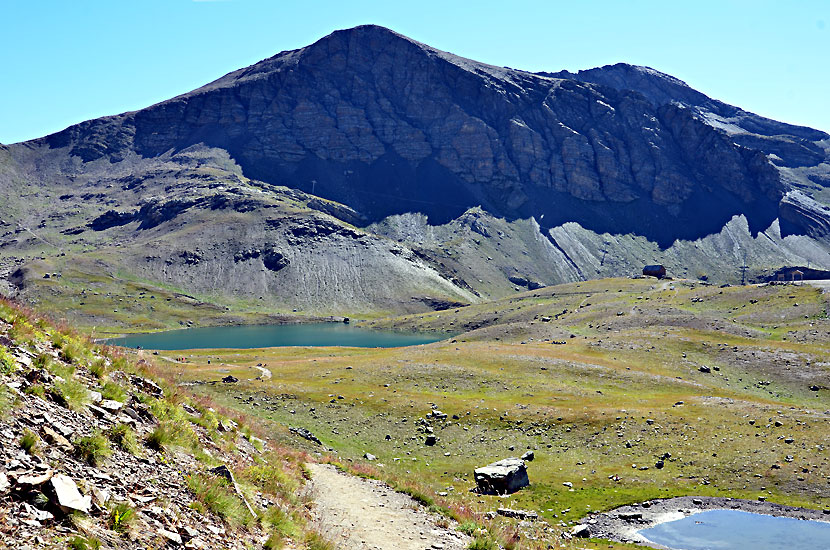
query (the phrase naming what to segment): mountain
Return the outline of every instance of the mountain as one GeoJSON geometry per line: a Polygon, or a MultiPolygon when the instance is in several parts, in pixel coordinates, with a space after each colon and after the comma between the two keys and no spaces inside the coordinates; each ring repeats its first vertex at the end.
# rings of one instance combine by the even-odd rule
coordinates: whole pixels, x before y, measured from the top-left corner
{"type": "MultiPolygon", "coordinates": [[[[148,291],[160,285],[189,300],[222,310],[370,314],[448,307],[551,283],[638,272],[643,263],[663,262],[676,275],[735,281],[743,261],[757,278],[784,265],[808,264],[830,269],[830,135],[766,119],[710,98],[674,78],[651,69],[621,64],[574,73],[533,73],[484,64],[437,50],[379,26],[363,26],[336,32],[305,48],[281,53],[185,94],[139,111],[83,122],[56,134],[0,149],[0,190],[11,198],[0,209],[6,225],[0,248],[10,286],[33,299],[88,301],[71,289],[96,275],[112,295],[129,293],[127,282],[148,291]]],[[[134,296],[135,307],[152,317],[134,296]]]]}

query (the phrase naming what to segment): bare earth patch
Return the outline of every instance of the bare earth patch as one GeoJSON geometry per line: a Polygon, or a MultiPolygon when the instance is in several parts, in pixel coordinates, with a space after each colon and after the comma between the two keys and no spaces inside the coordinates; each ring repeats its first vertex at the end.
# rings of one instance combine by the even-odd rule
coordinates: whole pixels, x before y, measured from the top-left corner
{"type": "Polygon", "coordinates": [[[312,473],[311,493],[314,503],[313,513],[318,530],[334,543],[338,550],[463,550],[469,543],[469,538],[450,528],[441,527],[436,524],[437,516],[429,514],[425,509],[406,495],[396,492],[380,481],[366,480],[340,473],[331,465],[307,464],[312,473]]]}

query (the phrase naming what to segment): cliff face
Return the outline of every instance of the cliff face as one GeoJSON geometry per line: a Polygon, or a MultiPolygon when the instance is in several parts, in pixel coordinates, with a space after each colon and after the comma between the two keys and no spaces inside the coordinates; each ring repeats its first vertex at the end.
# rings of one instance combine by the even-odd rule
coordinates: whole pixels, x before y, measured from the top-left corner
{"type": "Polygon", "coordinates": [[[634,232],[669,244],[678,238],[696,238],[720,229],[734,214],[745,214],[755,230],[767,228],[776,215],[776,205],[784,190],[778,174],[763,152],[742,147],[684,107],[596,79],[599,84],[490,66],[441,52],[380,27],[366,26],[337,32],[301,50],[287,52],[231,74],[193,92],[134,113],[88,122],[45,139],[51,147],[67,147],[85,162],[104,157],[117,163],[128,150],[148,157],[200,143],[228,150],[248,177],[304,190],[349,205],[374,222],[388,215],[416,211],[426,213],[432,222],[446,222],[478,204],[498,216],[543,218],[547,228],[572,220],[597,231],[634,232]]]}

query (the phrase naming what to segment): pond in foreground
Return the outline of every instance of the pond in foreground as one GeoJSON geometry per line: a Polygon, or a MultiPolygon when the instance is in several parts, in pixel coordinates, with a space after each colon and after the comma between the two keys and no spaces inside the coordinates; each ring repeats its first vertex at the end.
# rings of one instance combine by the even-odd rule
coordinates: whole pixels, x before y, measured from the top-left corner
{"type": "Polygon", "coordinates": [[[664,523],[642,530],[638,533],[653,542],[675,550],[815,550],[830,547],[830,523],[764,515],[732,510],[711,510],[689,516],[679,520],[664,523]]]}
{"type": "Polygon", "coordinates": [[[146,349],[171,350],[222,348],[254,348],[294,346],[397,347],[415,345],[434,342],[448,337],[449,334],[400,332],[363,329],[340,323],[315,323],[309,324],[233,326],[197,328],[146,334],[139,334],[106,340],[108,344],[130,347],[140,347],[146,349]]]}

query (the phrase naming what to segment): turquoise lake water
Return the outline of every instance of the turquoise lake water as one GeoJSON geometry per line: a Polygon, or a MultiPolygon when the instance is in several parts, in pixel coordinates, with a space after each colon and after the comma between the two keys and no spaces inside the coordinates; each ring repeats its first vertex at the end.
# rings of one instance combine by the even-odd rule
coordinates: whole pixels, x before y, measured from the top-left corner
{"type": "Polygon", "coordinates": [[[450,336],[446,334],[385,331],[364,329],[341,323],[315,323],[311,324],[235,326],[198,328],[134,335],[106,340],[108,344],[145,349],[172,350],[222,348],[253,348],[295,346],[395,347],[407,346],[435,342],[450,336]]]}
{"type": "Polygon", "coordinates": [[[830,523],[764,515],[732,510],[711,510],[689,516],[679,520],[664,523],[638,532],[651,541],[675,550],[830,550],[830,523]]]}

